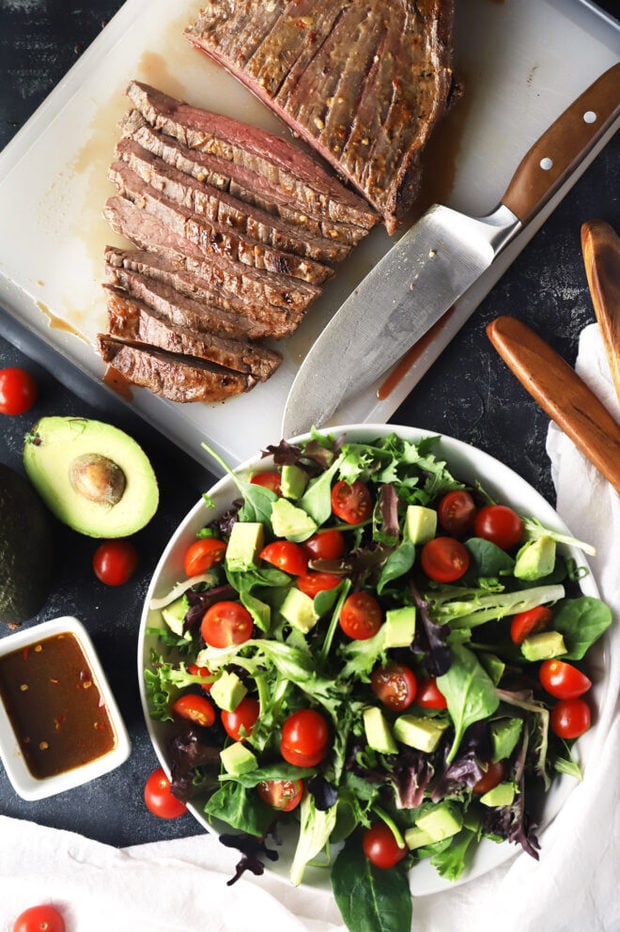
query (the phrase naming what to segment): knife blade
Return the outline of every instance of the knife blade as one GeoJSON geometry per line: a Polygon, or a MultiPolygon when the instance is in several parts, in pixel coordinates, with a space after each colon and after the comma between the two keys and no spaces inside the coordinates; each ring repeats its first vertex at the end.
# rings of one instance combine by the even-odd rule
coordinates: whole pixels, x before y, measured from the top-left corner
{"type": "Polygon", "coordinates": [[[568,363],[530,328],[522,322],[510,316],[501,316],[487,325],[486,332],[493,345],[515,375],[544,411],[550,416],[617,491],[620,492],[620,427],[599,399],[568,363]]]}
{"type": "Polygon", "coordinates": [[[305,356],[289,392],[282,420],[282,436],[289,438],[326,423],[343,399],[369,385],[394,364],[474,284],[501,251],[558,190],[576,166],[611,126],[620,111],[620,62],[604,73],[565,110],[531,147],[518,166],[496,210],[482,218],[470,217],[442,205],[433,205],[386,254],[337,311],[305,356]]]}

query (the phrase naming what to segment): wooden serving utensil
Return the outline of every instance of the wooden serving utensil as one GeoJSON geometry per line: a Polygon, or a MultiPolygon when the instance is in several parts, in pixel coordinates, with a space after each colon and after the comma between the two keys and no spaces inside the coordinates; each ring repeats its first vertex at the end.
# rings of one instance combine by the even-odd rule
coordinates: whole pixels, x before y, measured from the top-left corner
{"type": "Polygon", "coordinates": [[[581,243],[586,275],[595,312],[602,335],[617,395],[620,400],[620,237],[609,224],[601,220],[590,220],[581,226],[581,243]]]}
{"type": "Polygon", "coordinates": [[[493,345],[523,385],[543,409],[573,441],[583,453],[620,494],[620,427],[597,397],[564,359],[524,323],[510,316],[499,316],[487,326],[486,332],[493,345]]]}

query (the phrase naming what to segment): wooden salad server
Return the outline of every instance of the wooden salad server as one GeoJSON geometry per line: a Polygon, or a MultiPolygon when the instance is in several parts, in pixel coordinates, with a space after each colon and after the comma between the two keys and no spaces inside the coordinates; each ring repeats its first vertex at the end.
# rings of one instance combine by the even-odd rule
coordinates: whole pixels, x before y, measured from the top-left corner
{"type": "Polygon", "coordinates": [[[590,220],[581,226],[581,243],[586,275],[596,316],[602,335],[617,395],[620,400],[620,237],[609,224],[601,220],[590,220]]]}
{"type": "Polygon", "coordinates": [[[620,427],[597,397],[566,361],[529,327],[515,318],[501,315],[487,326],[486,332],[493,345],[512,371],[545,412],[549,415],[620,494],[620,427]]]}

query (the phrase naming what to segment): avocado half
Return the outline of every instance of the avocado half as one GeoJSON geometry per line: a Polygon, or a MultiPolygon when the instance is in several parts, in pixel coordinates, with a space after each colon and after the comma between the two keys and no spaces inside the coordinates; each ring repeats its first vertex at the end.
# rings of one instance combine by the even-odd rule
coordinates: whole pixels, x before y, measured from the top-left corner
{"type": "Polygon", "coordinates": [[[23,458],[27,475],[50,510],[58,519],[79,533],[95,538],[115,538],[129,536],[144,527],[156,512],[159,502],[158,483],[150,461],[138,443],[123,431],[109,424],[86,418],[53,416],[40,419],[25,439],[23,458]]]}

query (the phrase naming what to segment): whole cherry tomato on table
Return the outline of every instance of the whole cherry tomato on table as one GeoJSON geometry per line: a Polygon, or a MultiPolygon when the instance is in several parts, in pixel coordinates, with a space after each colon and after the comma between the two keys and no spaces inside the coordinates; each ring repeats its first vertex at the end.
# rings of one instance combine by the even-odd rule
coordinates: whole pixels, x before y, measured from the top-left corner
{"type": "Polygon", "coordinates": [[[162,819],[173,819],[184,815],[187,810],[186,806],[172,794],[170,782],[163,768],[159,767],[151,773],[145,784],[144,791],[145,804],[151,813],[162,819]]]}
{"type": "Polygon", "coordinates": [[[62,914],[52,905],[46,904],[31,907],[22,912],[13,923],[12,932],[65,932],[65,923],[62,914]]]}
{"type": "Polygon", "coordinates": [[[31,409],[37,400],[38,389],[36,381],[28,371],[18,367],[8,367],[0,370],[0,413],[12,416],[23,414],[31,409]]]}
{"type": "Polygon", "coordinates": [[[93,569],[98,579],[105,584],[111,586],[117,586],[125,584],[134,574],[138,565],[138,553],[133,543],[126,539],[116,539],[102,542],[97,548],[93,556],[93,569]]]}
{"type": "Polygon", "coordinates": [[[389,826],[383,822],[377,822],[366,829],[362,837],[362,847],[365,855],[374,866],[381,869],[388,869],[393,867],[407,855],[408,849],[406,845],[400,846],[389,826]]]}

